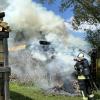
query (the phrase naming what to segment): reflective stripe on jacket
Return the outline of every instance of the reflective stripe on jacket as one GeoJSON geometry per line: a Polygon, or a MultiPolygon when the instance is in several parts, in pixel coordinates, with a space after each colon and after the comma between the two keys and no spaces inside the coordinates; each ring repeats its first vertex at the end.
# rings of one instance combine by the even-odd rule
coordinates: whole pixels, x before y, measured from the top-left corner
{"type": "Polygon", "coordinates": [[[78,78],[79,80],[83,80],[87,78],[83,75],[79,75],[78,78]]]}

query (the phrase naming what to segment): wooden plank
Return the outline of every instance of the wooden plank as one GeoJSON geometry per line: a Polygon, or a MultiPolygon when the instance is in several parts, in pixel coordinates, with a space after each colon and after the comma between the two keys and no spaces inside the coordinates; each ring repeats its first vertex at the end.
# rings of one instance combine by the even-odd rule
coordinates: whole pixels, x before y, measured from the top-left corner
{"type": "Polygon", "coordinates": [[[0,62],[4,62],[4,53],[0,53],[0,62]]]}
{"type": "Polygon", "coordinates": [[[4,92],[5,100],[9,100],[10,98],[9,84],[9,77],[10,73],[8,73],[10,70],[11,69],[6,67],[8,67],[8,45],[7,38],[4,38],[3,40],[4,48],[4,53],[5,51],[4,56],[5,56],[4,63],[4,68],[8,68],[5,70],[8,71],[8,72],[4,74],[4,92]]]}
{"type": "Polygon", "coordinates": [[[0,73],[4,73],[9,72],[10,74],[11,69],[8,67],[0,67],[0,73]]]}
{"type": "Polygon", "coordinates": [[[1,40],[3,38],[8,38],[9,36],[9,32],[2,32],[1,30],[0,35],[1,40]]]}
{"type": "Polygon", "coordinates": [[[3,96],[0,96],[0,100],[3,100],[3,96]]]}
{"type": "MultiPolygon", "coordinates": [[[[0,67],[2,67],[3,69],[4,65],[4,52],[3,54],[4,50],[3,43],[3,39],[0,39],[0,67]]],[[[5,95],[4,94],[4,90],[3,87],[4,89],[4,85],[3,78],[4,80],[3,76],[3,73],[0,73],[0,87],[1,85],[0,90],[0,94],[1,94],[5,95]],[[2,92],[2,90],[3,90],[3,91],[2,92]]],[[[4,96],[3,96],[1,95],[0,98],[0,100],[4,100],[4,96]]],[[[1,34],[1,31],[0,33],[1,34]]],[[[0,36],[1,38],[1,35],[0,36]]]]}
{"type": "Polygon", "coordinates": [[[0,43],[0,52],[3,52],[3,44],[1,40],[0,43]]]}

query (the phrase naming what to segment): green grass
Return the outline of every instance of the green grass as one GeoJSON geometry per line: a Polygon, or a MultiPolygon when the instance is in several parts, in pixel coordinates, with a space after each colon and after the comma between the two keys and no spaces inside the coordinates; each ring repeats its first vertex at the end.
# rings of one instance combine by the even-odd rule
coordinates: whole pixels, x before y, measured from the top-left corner
{"type": "Polygon", "coordinates": [[[30,87],[19,85],[14,83],[10,83],[10,88],[11,94],[10,92],[11,98],[11,100],[83,100],[79,97],[75,97],[61,96],[47,95],[44,94],[41,90],[36,87],[32,86],[34,87],[30,87]]]}
{"type": "MultiPolygon", "coordinates": [[[[33,86],[32,88],[32,86],[30,87],[19,85],[16,83],[10,83],[10,92],[11,90],[10,94],[11,96],[11,100],[82,100],[82,98],[80,97],[76,97],[62,96],[47,95],[46,95],[39,89],[38,88],[33,86]]],[[[99,91],[95,94],[97,99],[100,100],[100,91],[99,91]]]]}

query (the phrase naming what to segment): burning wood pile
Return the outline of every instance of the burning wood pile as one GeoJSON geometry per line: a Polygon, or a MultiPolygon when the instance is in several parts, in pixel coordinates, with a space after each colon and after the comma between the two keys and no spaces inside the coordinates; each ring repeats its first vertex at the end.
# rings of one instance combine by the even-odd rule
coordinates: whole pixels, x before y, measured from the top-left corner
{"type": "Polygon", "coordinates": [[[62,83],[61,84],[57,83],[54,87],[48,89],[43,93],[47,95],[49,94],[56,95],[63,95],[67,96],[65,95],[74,96],[80,95],[79,87],[78,82],[77,80],[73,80],[71,81],[67,80],[62,83]]]}

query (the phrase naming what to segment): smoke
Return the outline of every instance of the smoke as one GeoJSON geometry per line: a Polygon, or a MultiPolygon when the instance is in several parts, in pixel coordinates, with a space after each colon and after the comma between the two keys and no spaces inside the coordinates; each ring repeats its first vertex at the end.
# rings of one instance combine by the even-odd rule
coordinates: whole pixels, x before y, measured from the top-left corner
{"type": "Polygon", "coordinates": [[[44,32],[43,33],[43,34],[54,33],[60,35],[60,37],[64,39],[65,41],[64,37],[65,33],[67,36],[66,31],[66,29],[64,25],[64,20],[58,16],[56,16],[53,12],[49,11],[49,13],[46,8],[43,7],[39,4],[34,3],[32,0],[9,0],[9,5],[5,10],[6,14],[5,21],[7,21],[9,24],[12,30],[11,37],[16,40],[19,36],[21,41],[24,37],[26,41],[32,40],[33,38],[40,37],[40,31],[44,32]],[[17,34],[17,35],[14,34],[18,33],[17,34]]]}
{"type": "Polygon", "coordinates": [[[8,4],[7,0],[0,0],[0,11],[4,10],[8,5],[8,4]]]}
{"type": "MultiPolygon", "coordinates": [[[[10,53],[10,65],[12,69],[12,73],[16,74],[18,78],[22,81],[26,81],[30,80],[37,84],[41,87],[43,88],[47,88],[55,86],[55,84],[61,84],[67,79],[72,79],[71,75],[74,71],[73,67],[75,63],[72,59],[80,52],[79,49],[86,50],[88,50],[88,43],[79,38],[77,38],[67,32],[67,29],[64,24],[65,23],[63,19],[56,15],[52,12],[43,7],[39,4],[35,3],[30,0],[9,0],[9,6],[7,6],[5,10],[6,14],[5,21],[7,21],[9,24],[12,30],[10,34],[9,45],[9,47],[14,46],[14,53],[12,50],[10,53]],[[39,44],[40,39],[41,40],[46,40],[52,43],[48,46],[43,47],[43,46],[39,44]],[[18,42],[17,43],[21,45],[24,41],[25,46],[26,44],[26,49],[22,50],[18,49],[16,49],[16,41],[18,42]]],[[[87,55],[86,53],[87,58],[89,58],[87,55]]]]}
{"type": "MultiPolygon", "coordinates": [[[[12,68],[13,73],[17,74],[17,77],[23,82],[27,82],[32,80],[32,82],[36,84],[40,87],[44,89],[50,88],[61,84],[66,80],[69,82],[69,81],[73,80],[72,73],[73,75],[74,70],[74,66],[75,62],[73,60],[74,57],[77,56],[80,51],[78,50],[81,49],[89,49],[87,48],[86,47],[87,43],[84,41],[83,41],[80,39],[75,38],[72,36],[68,37],[71,39],[68,39],[66,46],[65,45],[62,40],[59,40],[59,36],[51,34],[48,34],[46,37],[47,40],[51,42],[51,44],[49,47],[47,46],[46,45],[47,51],[44,51],[43,47],[39,44],[39,40],[38,39],[34,39],[32,43],[27,47],[27,49],[19,51],[11,52],[10,57],[10,65],[12,68]],[[78,44],[80,41],[85,44],[83,46],[80,44],[78,44]],[[73,38],[76,43],[71,42],[73,38]],[[52,38],[47,38],[50,36],[52,36],[52,38]]],[[[85,56],[85,57],[89,59],[89,55],[88,57],[86,53],[85,56]]]]}

